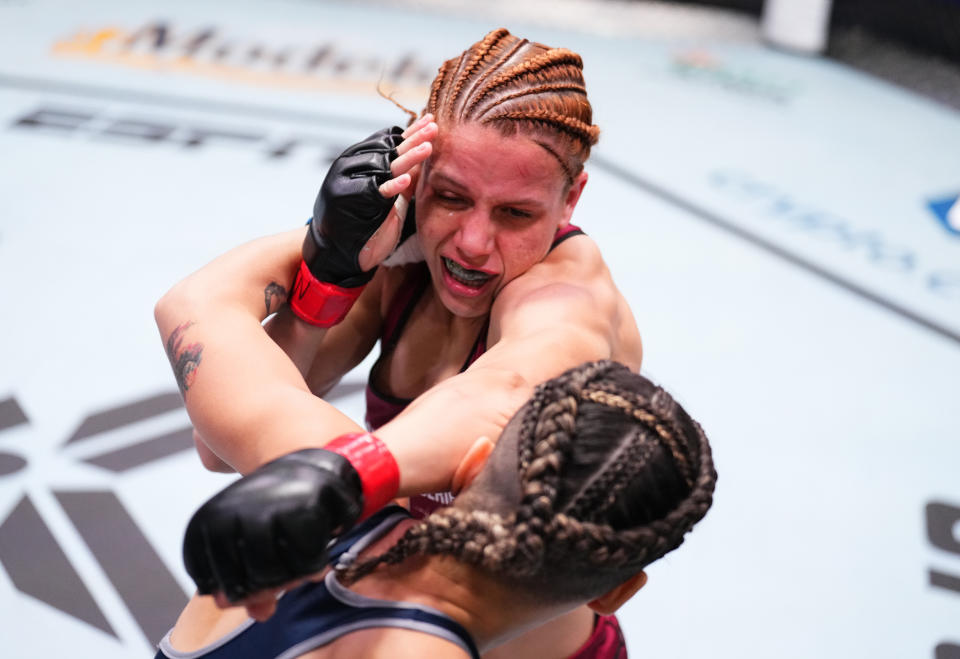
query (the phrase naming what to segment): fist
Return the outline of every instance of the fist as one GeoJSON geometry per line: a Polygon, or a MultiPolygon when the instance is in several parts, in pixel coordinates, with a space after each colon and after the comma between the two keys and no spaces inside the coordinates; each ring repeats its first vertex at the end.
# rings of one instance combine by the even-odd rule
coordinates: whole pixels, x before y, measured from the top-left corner
{"type": "Polygon", "coordinates": [[[202,594],[222,593],[233,603],[264,589],[274,588],[321,571],[325,567],[328,541],[357,521],[363,502],[360,476],[345,457],[324,449],[304,449],[273,460],[227,487],[204,504],[192,517],[186,529],[183,550],[185,567],[202,594]]]}
{"type": "Polygon", "coordinates": [[[358,262],[360,251],[386,219],[397,197],[384,197],[378,188],[392,177],[391,164],[397,157],[397,148],[403,140],[402,131],[398,126],[381,130],[344,151],[332,164],[324,180],[315,202],[312,222],[303,246],[303,260],[317,280],[346,288],[361,286],[372,278],[374,270],[363,271],[358,262]]]}

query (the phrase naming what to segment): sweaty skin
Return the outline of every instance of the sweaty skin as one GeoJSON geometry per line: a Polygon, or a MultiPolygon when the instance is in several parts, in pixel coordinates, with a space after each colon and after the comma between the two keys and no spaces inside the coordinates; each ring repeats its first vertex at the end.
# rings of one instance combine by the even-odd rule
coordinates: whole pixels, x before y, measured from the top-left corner
{"type": "MultiPolygon", "coordinates": [[[[421,120],[408,129],[401,157],[394,162],[391,194],[416,188],[418,232],[433,283],[413,311],[398,345],[381,371],[380,390],[395,396],[416,400],[377,433],[397,459],[401,475],[399,496],[450,489],[458,463],[478,436],[496,437],[537,384],[587,360],[614,359],[638,371],[642,356],[640,337],[631,311],[615,285],[595,243],[587,236],[576,236],[549,250],[555,232],[569,222],[588,178],[585,172],[568,184],[555,158],[539,143],[522,135],[506,138],[494,130],[472,125],[445,126],[421,120]],[[458,373],[488,316],[487,351],[463,373],[458,373]]],[[[324,331],[303,324],[283,307],[263,330],[265,296],[272,283],[289,290],[299,261],[305,228],[239,246],[179,283],[156,304],[156,319],[165,342],[178,326],[191,323],[182,333],[184,344],[203,344],[203,361],[194,370],[184,403],[198,432],[204,465],[247,472],[275,457],[301,448],[320,446],[340,434],[360,430],[357,424],[320,398],[371,351],[379,338],[387,306],[409,267],[381,267],[342,323],[324,331]]],[[[400,224],[392,217],[371,241],[369,253],[386,255],[395,243],[400,224]]],[[[560,627],[588,633],[593,614],[582,607],[557,622],[560,627]]],[[[546,657],[553,637],[535,629],[546,657]]],[[[498,651],[512,657],[509,644],[498,651]]]]}
{"type": "MultiPolygon", "coordinates": [[[[570,625],[568,612],[576,605],[569,603],[544,604],[539,598],[518,597],[516,589],[452,558],[421,556],[394,566],[384,566],[348,586],[350,590],[370,598],[420,604],[442,612],[462,625],[470,634],[484,656],[545,656],[542,636],[547,633],[557,654],[567,656],[575,652],[589,630],[570,625]],[[540,636],[521,635],[531,629],[536,629],[540,636]]],[[[211,597],[193,597],[174,626],[171,638],[174,647],[181,652],[195,652],[231,634],[247,620],[247,613],[258,620],[265,620],[274,612],[277,597],[305,582],[299,581],[285,587],[261,593],[255,606],[248,602],[246,611],[241,607],[223,608],[211,597]]],[[[457,646],[432,635],[388,628],[374,628],[347,634],[328,644],[301,655],[301,659],[334,659],[340,657],[463,657],[467,654],[457,646]]],[[[646,583],[646,574],[641,572],[589,603],[590,610],[609,615],[646,583]]],[[[462,486],[466,488],[481,471],[492,449],[492,442],[482,437],[471,448],[457,469],[462,476],[462,486]]],[[[378,555],[390,548],[415,521],[407,519],[364,550],[360,557],[378,555]]],[[[505,431],[515,437],[521,425],[514,420],[505,431]]],[[[326,576],[326,571],[313,579],[318,580],[326,576]]]]}
{"type": "MultiPolygon", "coordinates": [[[[522,136],[506,139],[492,129],[458,125],[436,139],[437,124],[419,122],[408,130],[407,159],[395,180],[410,179],[435,144],[426,170],[417,185],[417,225],[434,284],[414,311],[401,340],[383,372],[388,394],[419,399],[378,433],[394,453],[401,467],[401,494],[448,489],[454,468],[471,442],[480,435],[495,437],[535,384],[587,360],[612,358],[638,370],[642,354],[639,334],[629,308],[612,281],[597,247],[588,236],[576,236],[547,254],[553,234],[570,219],[586,180],[585,174],[568,187],[553,156],[537,143],[522,136]],[[443,259],[492,275],[478,291],[466,290],[451,278],[443,259]],[[464,373],[457,374],[489,309],[488,351],[464,373]]],[[[389,299],[402,280],[404,268],[381,268],[344,321],[326,331],[306,326],[282,310],[267,327],[277,344],[263,330],[265,291],[289,286],[298,265],[303,228],[240,246],[179,283],[157,303],[156,317],[165,341],[180,324],[191,323],[179,338],[186,344],[203,344],[203,357],[184,400],[196,428],[214,454],[242,473],[291,450],[320,445],[340,433],[357,431],[357,424],[314,395],[325,393],[375,346],[389,299]]]]}

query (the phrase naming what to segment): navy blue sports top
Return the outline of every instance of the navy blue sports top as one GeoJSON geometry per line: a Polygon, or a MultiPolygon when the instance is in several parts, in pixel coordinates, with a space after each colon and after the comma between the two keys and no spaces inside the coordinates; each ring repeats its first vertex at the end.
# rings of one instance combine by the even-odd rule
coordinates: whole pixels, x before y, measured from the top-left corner
{"type": "MultiPolygon", "coordinates": [[[[350,591],[336,580],[334,571],[329,571],[323,582],[309,583],[287,592],[278,600],[276,613],[263,623],[249,620],[221,639],[197,651],[180,653],[171,646],[169,632],[160,643],[156,659],[292,659],[314,649],[325,645],[350,632],[368,628],[397,627],[428,633],[445,639],[459,646],[474,659],[481,657],[469,633],[460,624],[439,611],[423,605],[369,598],[350,591]]],[[[374,515],[335,543],[330,550],[329,564],[349,565],[368,546],[410,515],[402,507],[391,505],[374,515]]]]}

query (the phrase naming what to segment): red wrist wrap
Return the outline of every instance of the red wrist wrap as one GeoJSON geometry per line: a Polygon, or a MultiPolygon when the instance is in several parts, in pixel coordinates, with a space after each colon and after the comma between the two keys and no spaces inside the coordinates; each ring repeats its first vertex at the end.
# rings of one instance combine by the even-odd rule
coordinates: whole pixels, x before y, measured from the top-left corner
{"type": "Polygon", "coordinates": [[[397,495],[399,484],[399,469],[396,461],[384,443],[372,434],[366,433],[349,433],[336,438],[323,447],[341,455],[350,462],[360,476],[364,501],[364,506],[360,519],[364,519],[384,506],[397,495]]]}
{"type": "Polygon", "coordinates": [[[291,308],[297,316],[306,322],[319,327],[329,327],[341,322],[365,287],[345,288],[316,279],[305,262],[301,261],[289,301],[291,308]]]}

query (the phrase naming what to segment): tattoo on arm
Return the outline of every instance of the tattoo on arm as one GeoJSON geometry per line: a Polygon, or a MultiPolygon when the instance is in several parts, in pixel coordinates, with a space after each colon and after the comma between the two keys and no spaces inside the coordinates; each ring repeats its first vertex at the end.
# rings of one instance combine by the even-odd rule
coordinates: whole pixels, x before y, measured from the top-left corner
{"type": "Polygon", "coordinates": [[[276,282],[271,282],[265,289],[264,291],[266,311],[267,315],[279,309],[279,306],[283,304],[287,298],[287,292],[285,288],[276,282]],[[275,299],[277,303],[277,309],[272,309],[275,299]]]}
{"type": "Polygon", "coordinates": [[[191,320],[176,327],[170,335],[166,343],[166,353],[173,369],[178,386],[183,396],[192,384],[196,375],[196,371],[200,363],[203,349],[203,344],[196,342],[184,346],[183,335],[186,330],[194,324],[191,320]]]}

